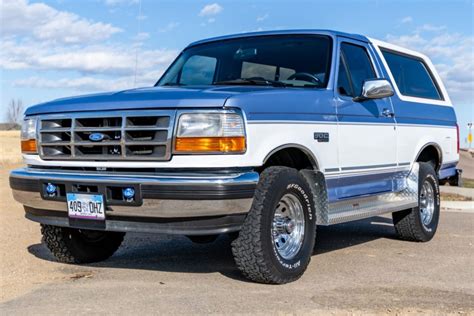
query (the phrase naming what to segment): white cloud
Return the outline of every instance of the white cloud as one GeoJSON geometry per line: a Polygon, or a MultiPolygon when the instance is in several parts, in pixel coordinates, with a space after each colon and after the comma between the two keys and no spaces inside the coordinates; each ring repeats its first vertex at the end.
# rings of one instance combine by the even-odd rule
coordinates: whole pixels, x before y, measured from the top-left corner
{"type": "Polygon", "coordinates": [[[59,11],[43,3],[30,3],[26,0],[9,0],[7,1],[2,1],[2,37],[14,37],[21,36],[34,38],[38,40],[65,43],[88,43],[100,41],[107,39],[116,33],[122,31],[121,29],[105,23],[92,21],[82,18],[75,14],[65,11],[59,11]]]}
{"type": "Polygon", "coordinates": [[[200,12],[199,15],[200,16],[206,17],[207,16],[213,16],[218,14],[223,11],[223,7],[217,3],[212,3],[214,4],[209,4],[203,7],[200,12]]]}
{"type": "MultiPolygon", "coordinates": [[[[84,76],[77,78],[69,78],[65,77],[52,80],[34,76],[13,81],[13,86],[20,87],[48,89],[72,90],[82,93],[88,93],[106,91],[123,90],[133,88],[135,79],[133,75],[128,75],[112,78],[100,78],[88,76],[84,76]]],[[[137,74],[136,87],[151,86],[155,84],[162,74],[164,70],[162,69],[137,74]]]]}
{"type": "Polygon", "coordinates": [[[206,21],[209,23],[213,23],[217,20],[214,18],[210,18],[206,21]]]}
{"type": "Polygon", "coordinates": [[[403,18],[399,21],[403,24],[409,23],[413,22],[413,18],[411,16],[407,16],[403,18]]]}
{"type": "Polygon", "coordinates": [[[420,34],[414,33],[406,35],[392,35],[390,34],[386,36],[387,41],[398,45],[404,47],[417,47],[422,45],[426,43],[426,39],[422,38],[420,34]]]}
{"type": "Polygon", "coordinates": [[[268,13],[265,14],[257,17],[256,20],[257,22],[261,22],[267,19],[268,19],[269,15],[268,13]]]}
{"type": "Polygon", "coordinates": [[[177,28],[180,24],[181,23],[175,22],[171,22],[166,25],[166,26],[159,29],[158,31],[162,33],[168,32],[173,30],[177,28]]]}
{"type": "Polygon", "coordinates": [[[454,102],[458,102],[467,101],[472,102],[472,91],[474,91],[474,56],[472,48],[474,47],[474,36],[468,36],[457,33],[449,32],[446,27],[427,24],[415,29],[412,33],[405,35],[387,35],[386,41],[421,52],[430,57],[443,80],[450,96],[454,102]]]}
{"type": "MultiPolygon", "coordinates": [[[[20,43],[11,40],[7,40],[0,43],[0,67],[7,69],[59,70],[62,71],[76,71],[82,73],[91,73],[113,75],[124,75],[134,73],[135,57],[136,50],[126,45],[93,45],[85,47],[74,46],[70,47],[51,47],[45,44],[41,45],[36,42],[20,43]]],[[[139,66],[145,69],[153,69],[166,66],[174,59],[177,54],[176,50],[161,49],[145,50],[137,48],[138,54],[139,66]]]]}
{"type": "Polygon", "coordinates": [[[133,83],[133,81],[128,82],[128,84],[122,80],[117,81],[106,79],[108,80],[91,77],[69,78],[61,78],[52,80],[34,76],[24,79],[20,79],[13,82],[13,86],[20,87],[48,89],[67,89],[92,92],[99,91],[118,90],[130,88],[133,83]]]}

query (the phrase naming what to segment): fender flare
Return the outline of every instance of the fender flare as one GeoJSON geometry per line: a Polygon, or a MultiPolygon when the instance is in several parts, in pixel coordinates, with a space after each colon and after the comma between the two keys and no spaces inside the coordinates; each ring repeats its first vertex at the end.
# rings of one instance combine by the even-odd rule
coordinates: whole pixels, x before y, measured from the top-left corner
{"type": "Polygon", "coordinates": [[[413,163],[417,162],[421,154],[427,147],[432,146],[437,150],[439,158],[438,167],[437,165],[436,172],[438,172],[441,168],[443,160],[443,153],[440,145],[434,142],[430,142],[425,144],[421,147],[416,155],[414,160],[413,163]]]}
{"type": "Polygon", "coordinates": [[[282,145],[281,145],[275,148],[268,153],[265,157],[263,161],[262,165],[264,165],[272,155],[281,150],[289,148],[296,148],[300,150],[305,154],[307,155],[312,165],[314,170],[320,170],[320,166],[318,160],[312,151],[308,148],[302,145],[294,143],[290,143],[282,145]]]}

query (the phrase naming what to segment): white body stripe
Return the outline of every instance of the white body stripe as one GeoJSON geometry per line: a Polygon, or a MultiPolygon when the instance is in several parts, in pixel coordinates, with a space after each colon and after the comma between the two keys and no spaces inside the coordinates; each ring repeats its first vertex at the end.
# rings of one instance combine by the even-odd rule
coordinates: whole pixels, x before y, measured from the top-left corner
{"type": "Polygon", "coordinates": [[[287,124],[247,124],[246,128],[247,138],[247,150],[245,154],[239,155],[174,155],[170,161],[155,162],[91,161],[52,161],[42,160],[36,155],[24,155],[25,162],[30,165],[62,166],[67,167],[98,167],[121,168],[217,168],[240,167],[254,167],[263,165],[266,157],[274,150],[283,145],[296,144],[303,148],[307,148],[308,152],[312,152],[320,168],[334,168],[338,167],[337,153],[337,124],[292,124],[291,122],[287,124]],[[330,142],[326,143],[318,143],[313,136],[314,132],[326,132],[330,134],[330,142]]]}
{"type": "MultiPolygon", "coordinates": [[[[247,124],[247,152],[242,155],[174,155],[170,161],[163,162],[103,161],[48,161],[42,160],[36,155],[24,155],[25,162],[30,165],[60,166],[69,167],[98,167],[121,168],[217,168],[240,167],[254,167],[261,166],[270,153],[282,146],[290,146],[297,145],[308,150],[314,157],[320,170],[333,169],[338,169],[342,167],[350,167],[404,163],[410,163],[415,161],[416,157],[425,144],[432,143],[439,145],[442,150],[443,162],[450,162],[459,160],[456,148],[456,129],[444,126],[404,125],[397,126],[397,146],[398,158],[388,159],[386,157],[395,157],[393,150],[394,146],[390,148],[384,144],[387,133],[395,133],[393,124],[353,124],[345,124],[340,137],[348,137],[353,141],[351,146],[338,150],[338,123],[282,122],[276,122],[266,121],[265,124],[254,122],[247,124]],[[313,136],[315,132],[322,132],[329,133],[331,139],[327,143],[315,141],[313,136]],[[378,143],[371,149],[366,148],[368,138],[378,143]],[[340,160],[339,155],[345,155],[340,160]]],[[[357,171],[342,171],[341,174],[351,174],[357,171]]],[[[329,174],[339,174],[336,170],[332,170],[329,174]]],[[[386,169],[399,169],[395,167],[386,169]]]]}

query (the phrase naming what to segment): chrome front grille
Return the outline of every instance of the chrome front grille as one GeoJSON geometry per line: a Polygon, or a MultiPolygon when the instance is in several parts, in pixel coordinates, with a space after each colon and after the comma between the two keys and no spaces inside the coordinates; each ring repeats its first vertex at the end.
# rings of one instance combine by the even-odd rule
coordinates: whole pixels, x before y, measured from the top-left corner
{"type": "Polygon", "coordinates": [[[41,158],[47,160],[169,160],[171,156],[171,141],[175,115],[175,111],[166,110],[152,111],[100,112],[94,112],[71,114],[47,115],[40,117],[39,132],[39,146],[41,158]]]}

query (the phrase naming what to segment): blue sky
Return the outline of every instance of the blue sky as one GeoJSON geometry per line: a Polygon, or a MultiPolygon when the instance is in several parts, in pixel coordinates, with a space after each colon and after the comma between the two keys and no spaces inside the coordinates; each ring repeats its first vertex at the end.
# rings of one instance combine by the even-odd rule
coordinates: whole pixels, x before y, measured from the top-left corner
{"type": "Polygon", "coordinates": [[[0,121],[5,121],[7,104],[12,98],[21,99],[26,106],[60,97],[103,91],[152,85],[175,56],[189,43],[199,39],[226,34],[260,30],[309,28],[332,29],[354,33],[359,33],[421,51],[431,57],[444,81],[456,109],[462,132],[461,140],[463,144],[467,132],[466,123],[474,120],[474,37],[473,30],[474,0],[448,1],[242,1],[216,1],[102,0],[53,0],[49,1],[1,0],[1,41],[0,46],[1,96],[0,121]],[[135,60],[139,61],[135,77],[135,60]]]}

